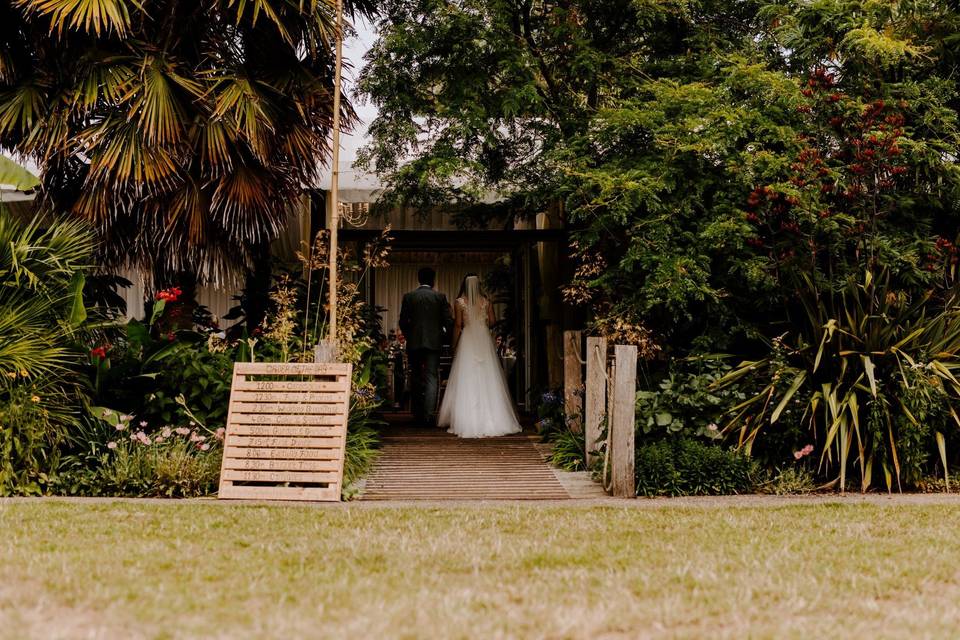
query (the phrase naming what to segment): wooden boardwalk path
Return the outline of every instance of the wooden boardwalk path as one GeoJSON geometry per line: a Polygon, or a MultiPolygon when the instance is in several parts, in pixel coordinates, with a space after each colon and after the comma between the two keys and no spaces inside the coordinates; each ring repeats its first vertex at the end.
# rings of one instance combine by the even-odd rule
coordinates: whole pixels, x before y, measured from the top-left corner
{"type": "Polygon", "coordinates": [[[546,500],[569,499],[569,495],[534,443],[535,436],[521,435],[479,439],[461,439],[438,429],[400,429],[383,435],[380,456],[367,480],[361,500],[546,500]]]}

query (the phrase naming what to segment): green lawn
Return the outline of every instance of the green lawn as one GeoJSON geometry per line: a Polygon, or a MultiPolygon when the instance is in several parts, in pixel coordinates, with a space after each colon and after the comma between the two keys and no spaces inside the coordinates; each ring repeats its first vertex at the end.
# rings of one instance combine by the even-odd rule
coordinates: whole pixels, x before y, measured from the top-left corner
{"type": "Polygon", "coordinates": [[[82,503],[34,501],[0,503],[0,633],[7,637],[179,638],[184,637],[490,638],[675,637],[850,637],[863,634],[888,638],[955,637],[960,626],[960,506],[839,504],[736,508],[653,508],[516,506],[440,508],[374,508],[358,506],[328,509],[188,503],[82,503]]]}

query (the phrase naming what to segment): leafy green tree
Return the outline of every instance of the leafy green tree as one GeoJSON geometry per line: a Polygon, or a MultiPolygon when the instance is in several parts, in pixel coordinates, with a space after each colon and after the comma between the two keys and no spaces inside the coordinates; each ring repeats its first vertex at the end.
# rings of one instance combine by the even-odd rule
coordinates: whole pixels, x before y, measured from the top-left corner
{"type": "Polygon", "coordinates": [[[416,205],[451,196],[472,205],[492,190],[504,198],[485,215],[525,215],[561,199],[574,232],[573,252],[581,265],[567,292],[570,300],[593,308],[596,327],[618,338],[640,340],[647,353],[746,348],[755,338],[783,331],[804,272],[838,288],[871,260],[888,267],[903,281],[926,287],[937,277],[923,263],[941,234],[952,237],[957,190],[956,84],[954,78],[956,9],[939,0],[916,2],[532,2],[396,0],[383,7],[380,39],[370,55],[361,86],[382,109],[365,160],[390,176],[395,197],[416,205]],[[875,133],[895,155],[858,164],[854,144],[870,143],[875,133]]]}
{"type": "MultiPolygon", "coordinates": [[[[734,131],[715,131],[736,113],[718,66],[725,53],[756,49],[756,2],[535,2],[396,0],[383,7],[379,41],[370,53],[360,86],[380,108],[380,116],[370,129],[374,137],[363,160],[388,176],[396,200],[421,205],[453,198],[482,210],[483,215],[522,216],[542,211],[552,202],[565,201],[567,218],[580,230],[575,241],[585,269],[571,295],[575,302],[594,305],[598,324],[613,336],[637,340],[655,350],[646,327],[664,328],[691,314],[694,301],[728,316],[700,251],[690,252],[697,228],[710,225],[702,214],[716,197],[729,212],[751,182],[706,157],[746,147],[734,131]],[[503,197],[496,206],[482,207],[482,197],[492,191],[503,197]],[[657,324],[651,313],[671,319],[657,324]]],[[[761,79],[739,77],[728,82],[755,83],[756,102],[763,106],[776,90],[761,79]]],[[[744,138],[754,123],[743,121],[739,134],[744,138]]],[[[760,73],[750,67],[739,76],[760,73]]]]}
{"type": "MultiPolygon", "coordinates": [[[[100,234],[103,261],[109,265],[131,263],[154,277],[157,288],[167,286],[185,271],[201,281],[218,280],[260,258],[285,223],[290,201],[314,180],[327,152],[332,110],[334,7],[332,0],[275,0],[141,3],[130,0],[17,0],[0,6],[0,144],[33,159],[41,166],[45,207],[90,221],[100,234]]],[[[370,11],[369,1],[348,2],[349,10],[370,11]]]]}

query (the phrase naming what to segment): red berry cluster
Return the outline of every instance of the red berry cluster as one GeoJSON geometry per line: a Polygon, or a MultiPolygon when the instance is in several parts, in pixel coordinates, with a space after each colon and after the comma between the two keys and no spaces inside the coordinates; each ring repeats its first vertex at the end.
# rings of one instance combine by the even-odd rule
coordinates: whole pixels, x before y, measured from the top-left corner
{"type": "Polygon", "coordinates": [[[108,345],[101,345],[90,350],[90,356],[102,359],[107,357],[107,353],[108,345]]]}
{"type": "Polygon", "coordinates": [[[899,142],[903,134],[903,127],[905,120],[902,114],[893,112],[884,100],[880,99],[865,107],[862,117],[857,125],[859,135],[851,140],[853,162],[848,166],[852,174],[872,179],[878,190],[889,190],[895,186],[894,177],[906,173],[907,167],[897,163],[896,159],[901,153],[899,142]]]}
{"type": "Polygon", "coordinates": [[[182,290],[178,287],[173,287],[171,288],[162,290],[157,292],[155,296],[156,300],[161,300],[169,302],[176,302],[182,294],[182,290]]]}
{"type": "MultiPolygon", "coordinates": [[[[800,227],[791,214],[792,209],[800,203],[799,199],[791,195],[781,193],[769,186],[758,186],[749,194],[747,202],[746,221],[758,228],[758,234],[763,226],[769,231],[777,231],[788,234],[800,235],[801,231],[800,227]]],[[[748,245],[760,249],[766,245],[760,237],[751,237],[746,240],[748,245]]],[[[792,251],[779,257],[787,258],[792,256],[792,251]]]]}
{"type": "MultiPolygon", "coordinates": [[[[817,96],[827,102],[839,102],[844,95],[834,89],[836,82],[834,74],[821,67],[816,69],[808,78],[805,88],[801,89],[801,94],[808,99],[817,96]]],[[[804,113],[812,113],[814,105],[808,104],[804,104],[797,107],[797,111],[804,113]]]]}
{"type": "Polygon", "coordinates": [[[935,271],[946,261],[953,265],[960,263],[960,252],[955,244],[946,238],[940,236],[936,242],[933,251],[926,256],[927,260],[924,268],[928,271],[935,271]]]}

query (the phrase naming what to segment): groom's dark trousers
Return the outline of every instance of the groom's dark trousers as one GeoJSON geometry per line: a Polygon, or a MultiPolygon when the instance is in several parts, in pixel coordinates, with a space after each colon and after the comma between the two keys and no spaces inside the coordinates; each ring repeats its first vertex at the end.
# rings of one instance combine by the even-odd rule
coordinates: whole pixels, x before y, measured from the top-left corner
{"type": "Polygon", "coordinates": [[[412,410],[416,420],[425,425],[432,425],[435,420],[439,382],[438,373],[440,353],[443,343],[443,333],[451,329],[453,320],[450,306],[444,294],[424,285],[404,296],[402,303],[399,324],[406,340],[411,379],[412,410]]]}
{"type": "Polygon", "coordinates": [[[438,372],[440,356],[440,350],[422,349],[408,350],[408,359],[412,377],[411,382],[411,390],[414,418],[418,423],[433,426],[438,399],[439,377],[438,372]]]}

